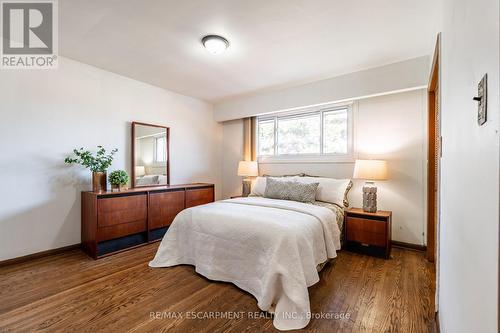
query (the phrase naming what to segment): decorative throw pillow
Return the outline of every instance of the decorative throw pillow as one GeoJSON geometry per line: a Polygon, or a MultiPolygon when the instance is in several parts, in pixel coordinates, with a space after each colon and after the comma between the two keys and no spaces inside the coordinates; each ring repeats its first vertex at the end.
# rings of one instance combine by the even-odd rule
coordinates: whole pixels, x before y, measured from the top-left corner
{"type": "Polygon", "coordinates": [[[297,178],[297,181],[303,183],[319,183],[318,189],[316,195],[316,200],[326,202],[337,204],[337,205],[347,207],[349,206],[348,198],[347,195],[352,186],[352,181],[349,179],[337,179],[320,177],[310,176],[303,177],[297,178]]]}
{"type": "Polygon", "coordinates": [[[252,181],[252,184],[250,196],[257,196],[264,197],[266,186],[266,181],[268,178],[272,178],[278,181],[293,181],[298,177],[292,176],[285,176],[279,177],[281,176],[275,177],[266,176],[262,177],[256,177],[254,181],[252,181]]]}
{"type": "Polygon", "coordinates": [[[268,198],[286,200],[292,200],[294,201],[311,203],[315,201],[316,193],[319,183],[312,183],[306,184],[295,181],[288,181],[276,180],[269,177],[267,179],[264,197],[268,198]]]}

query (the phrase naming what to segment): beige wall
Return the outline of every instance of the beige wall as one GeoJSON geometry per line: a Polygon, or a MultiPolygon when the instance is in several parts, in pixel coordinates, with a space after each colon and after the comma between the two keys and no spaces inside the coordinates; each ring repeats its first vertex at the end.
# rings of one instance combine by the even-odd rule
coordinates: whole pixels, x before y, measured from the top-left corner
{"type": "Polygon", "coordinates": [[[2,176],[0,192],[0,260],[11,258],[73,244],[80,243],[80,191],[90,189],[90,172],[78,166],[67,166],[63,163],[64,157],[77,147],[93,148],[100,144],[110,149],[115,147],[119,149],[110,171],[117,169],[131,170],[131,120],[170,126],[171,183],[214,182],[219,196],[220,191],[222,126],[213,120],[213,106],[200,100],[180,95],[61,57],[58,70],[12,71],[2,71],[0,75],[0,169],[2,176]]]}
{"type": "MultiPolygon", "coordinates": [[[[425,244],[426,212],[426,192],[426,114],[427,110],[425,89],[359,100],[354,105],[356,152],[359,158],[379,158],[388,160],[391,180],[379,183],[379,209],[393,210],[393,239],[414,244],[425,244]]],[[[223,123],[224,154],[223,159],[223,197],[241,194],[241,178],[236,176],[237,162],[241,160],[243,141],[243,127],[241,119],[223,123]]],[[[354,163],[284,163],[280,164],[260,164],[260,173],[275,175],[303,172],[315,175],[338,178],[351,178],[353,170],[354,163]]],[[[350,195],[351,206],[360,207],[363,181],[356,181],[350,195]]]]}

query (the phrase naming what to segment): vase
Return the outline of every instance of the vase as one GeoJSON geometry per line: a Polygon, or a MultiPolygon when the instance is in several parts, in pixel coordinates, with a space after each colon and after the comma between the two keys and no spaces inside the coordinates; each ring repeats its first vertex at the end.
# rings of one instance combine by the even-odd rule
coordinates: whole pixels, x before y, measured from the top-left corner
{"type": "Polygon", "coordinates": [[[126,189],[126,185],[121,184],[117,185],[113,184],[111,185],[112,187],[112,191],[114,192],[118,192],[122,191],[126,189]]]}
{"type": "Polygon", "coordinates": [[[93,191],[96,192],[103,192],[107,190],[107,173],[105,172],[93,172],[92,175],[92,179],[93,191]]]}
{"type": "Polygon", "coordinates": [[[377,187],[372,183],[374,182],[367,182],[367,183],[363,188],[363,209],[365,212],[376,213],[377,211],[377,187]]]}

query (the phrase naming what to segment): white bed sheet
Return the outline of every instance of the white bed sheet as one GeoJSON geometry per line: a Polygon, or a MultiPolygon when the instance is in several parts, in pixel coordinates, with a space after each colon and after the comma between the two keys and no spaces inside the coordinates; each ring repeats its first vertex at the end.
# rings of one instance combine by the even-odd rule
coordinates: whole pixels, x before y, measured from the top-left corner
{"type": "Polygon", "coordinates": [[[310,308],[308,287],[320,281],[316,266],[336,256],[336,251],[340,249],[340,232],[334,211],[324,207],[291,201],[270,199],[257,197],[226,200],[187,209],[178,214],[163,239],[155,257],[150,263],[150,267],[167,267],[182,264],[194,265],[197,272],[212,280],[231,282],[256,297],[260,310],[274,312],[274,326],[280,330],[301,329],[309,323],[310,308]]]}

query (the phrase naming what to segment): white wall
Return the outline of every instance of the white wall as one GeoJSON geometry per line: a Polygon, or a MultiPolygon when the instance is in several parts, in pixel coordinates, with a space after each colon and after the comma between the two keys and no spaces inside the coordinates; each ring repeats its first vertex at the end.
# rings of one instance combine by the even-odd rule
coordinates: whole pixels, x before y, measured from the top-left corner
{"type": "Polygon", "coordinates": [[[222,126],[214,121],[212,106],[199,100],[177,94],[61,57],[58,70],[18,71],[0,71],[0,168],[2,179],[0,189],[0,260],[16,257],[80,242],[80,191],[90,189],[90,172],[77,166],[68,166],[63,163],[64,157],[75,147],[93,148],[100,144],[110,149],[115,147],[119,149],[111,169],[124,169],[131,172],[131,120],[164,125],[171,127],[171,183],[210,182],[216,183],[216,191],[220,193],[222,126]]]}
{"type": "Polygon", "coordinates": [[[238,119],[264,113],[279,111],[300,107],[376,96],[419,88],[426,87],[428,79],[429,57],[423,56],[417,58],[339,76],[310,83],[273,91],[253,94],[248,96],[233,98],[216,104],[214,108],[214,114],[217,121],[224,121],[238,119]]]}
{"type": "Polygon", "coordinates": [[[443,149],[441,182],[442,188],[440,238],[439,283],[439,313],[442,333],[477,332],[497,332],[499,217],[499,62],[499,0],[445,0],[443,9],[442,56],[441,98],[443,149]],[[477,94],[477,82],[488,72],[488,122],[480,128],[477,123],[477,103],[471,99],[477,94]]]}
{"type": "MultiPolygon", "coordinates": [[[[360,158],[376,158],[387,159],[390,171],[390,181],[378,182],[379,192],[379,209],[393,210],[393,240],[422,245],[425,244],[426,212],[426,147],[427,137],[426,125],[427,117],[426,90],[413,91],[359,100],[355,106],[355,138],[356,150],[360,158]]],[[[223,197],[241,194],[241,177],[236,177],[237,163],[242,159],[243,127],[241,119],[224,123],[223,138],[224,145],[223,180],[223,197]]],[[[310,174],[338,178],[352,178],[354,163],[283,163],[281,164],[260,164],[260,174],[280,175],[304,172],[310,174]]],[[[355,185],[349,195],[351,206],[362,207],[362,181],[355,181],[355,185]]]]}

